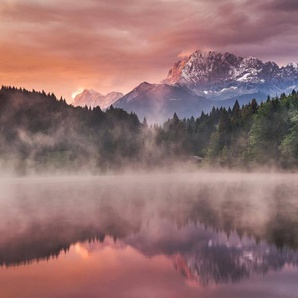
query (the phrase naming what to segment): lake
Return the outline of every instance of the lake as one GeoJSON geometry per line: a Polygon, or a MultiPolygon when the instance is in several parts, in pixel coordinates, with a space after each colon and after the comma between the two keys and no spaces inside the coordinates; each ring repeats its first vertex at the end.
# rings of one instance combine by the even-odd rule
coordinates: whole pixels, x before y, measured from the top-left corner
{"type": "Polygon", "coordinates": [[[195,172],[189,173],[163,173],[96,176],[9,178],[0,180],[0,298],[23,297],[37,298],[58,297],[112,297],[160,298],[197,297],[254,297],[258,298],[275,297],[298,297],[298,174],[258,173],[231,173],[195,172]]]}

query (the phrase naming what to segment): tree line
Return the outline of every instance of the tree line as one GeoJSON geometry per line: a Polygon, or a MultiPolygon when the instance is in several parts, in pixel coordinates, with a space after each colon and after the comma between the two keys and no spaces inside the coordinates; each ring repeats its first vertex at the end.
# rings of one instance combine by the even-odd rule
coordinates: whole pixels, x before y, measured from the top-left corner
{"type": "Polygon", "coordinates": [[[294,90],[290,95],[283,94],[279,97],[270,98],[268,95],[267,101],[259,104],[254,98],[247,104],[240,107],[237,100],[232,108],[213,108],[209,114],[202,113],[200,117],[196,119],[193,118],[180,120],[176,114],[161,127],[156,129],[158,130],[157,139],[170,150],[173,149],[179,152],[183,151],[189,153],[197,154],[203,158],[205,163],[214,165],[247,167],[260,165],[275,166],[287,168],[297,167],[298,163],[298,93],[294,90]]]}
{"type": "Polygon", "coordinates": [[[43,171],[50,169],[84,170],[101,171],[124,168],[128,166],[153,167],[158,165],[190,160],[195,156],[202,158],[205,165],[232,167],[275,166],[285,168],[294,168],[298,166],[298,93],[294,90],[290,95],[282,94],[259,104],[255,99],[241,107],[237,100],[232,108],[214,108],[206,115],[203,111],[199,118],[181,119],[175,114],[162,125],[147,125],[146,119],[141,123],[136,114],[111,107],[104,112],[100,108],[74,107],[66,103],[64,99],[59,99],[53,94],[3,86],[0,91],[0,158],[2,167],[12,165],[22,173],[31,169],[43,171]]]}

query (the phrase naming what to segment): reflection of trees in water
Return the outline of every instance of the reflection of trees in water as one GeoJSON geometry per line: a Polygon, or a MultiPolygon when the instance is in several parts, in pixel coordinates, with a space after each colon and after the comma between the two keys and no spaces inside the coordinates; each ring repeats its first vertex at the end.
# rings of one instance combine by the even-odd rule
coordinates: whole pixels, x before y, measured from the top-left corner
{"type": "MultiPolygon", "coordinates": [[[[120,183],[114,181],[106,184],[82,183],[75,185],[58,185],[52,190],[52,185],[44,185],[41,189],[34,191],[26,186],[19,190],[20,195],[15,197],[11,208],[22,206],[22,215],[26,220],[26,224],[21,222],[22,217],[5,215],[6,221],[1,227],[7,227],[7,236],[3,230],[0,242],[0,265],[15,265],[58,256],[60,252],[68,250],[71,244],[89,240],[104,241],[105,234],[118,239],[134,247],[146,255],[164,254],[172,258],[176,267],[183,274],[204,284],[236,281],[254,274],[264,274],[271,270],[279,270],[287,263],[297,265],[297,255],[292,249],[298,248],[298,207],[294,199],[298,187],[289,184],[264,187],[258,184],[241,182],[233,183],[218,181],[213,183],[181,180],[175,181],[169,180],[165,181],[156,179],[144,182],[134,177],[129,187],[127,181],[120,183]],[[163,219],[172,229],[165,231],[162,238],[157,240],[150,238],[150,222],[163,219]],[[20,234],[15,228],[10,230],[8,222],[18,221],[25,226],[20,234]],[[48,196],[45,206],[39,204],[41,193],[48,196]],[[36,208],[37,212],[24,215],[28,210],[34,210],[36,208]],[[236,238],[235,243],[231,246],[231,238],[236,238]],[[60,204],[57,198],[62,198],[64,204],[60,204]],[[37,215],[44,212],[42,217],[37,215]]],[[[156,228],[159,232],[162,228],[159,223],[156,228]]]]}
{"type": "Polygon", "coordinates": [[[115,241],[126,236],[131,233],[136,233],[139,226],[135,226],[124,221],[112,221],[103,219],[98,221],[98,227],[91,225],[77,224],[73,225],[63,222],[52,222],[45,224],[41,227],[36,224],[31,225],[25,233],[17,236],[7,241],[0,241],[0,266],[11,266],[27,264],[31,263],[33,261],[44,260],[48,260],[51,258],[57,258],[62,251],[66,252],[69,250],[70,246],[78,242],[93,241],[98,241],[102,243],[105,239],[106,235],[110,235],[115,241]]]}
{"type": "Polygon", "coordinates": [[[254,275],[263,275],[271,271],[277,271],[282,269],[286,264],[294,266],[298,266],[298,253],[290,248],[285,248],[281,249],[274,246],[270,245],[263,241],[258,243],[252,238],[245,235],[240,239],[236,232],[231,233],[229,237],[223,232],[218,232],[210,228],[206,228],[200,224],[189,224],[179,229],[174,225],[170,224],[164,220],[156,225],[161,227],[157,234],[154,227],[143,228],[138,235],[128,237],[125,242],[137,249],[147,256],[152,256],[161,254],[166,255],[172,260],[176,269],[184,276],[189,279],[194,280],[204,285],[221,283],[236,282],[244,278],[254,275]]]}
{"type": "Polygon", "coordinates": [[[297,186],[291,186],[283,184],[275,185],[266,191],[260,193],[261,197],[267,208],[262,211],[263,206],[258,204],[257,198],[253,198],[250,194],[250,185],[243,184],[236,186],[228,186],[222,185],[220,193],[207,186],[199,190],[196,198],[189,198],[186,205],[182,200],[177,199],[177,210],[182,204],[182,212],[178,212],[178,217],[174,217],[175,211],[168,212],[168,218],[173,218],[178,228],[184,226],[190,222],[199,223],[206,227],[212,228],[213,232],[224,233],[228,237],[232,235],[239,237],[238,245],[229,246],[225,243],[210,244],[201,245],[199,249],[180,253],[178,259],[174,257],[175,268],[184,275],[203,284],[229,282],[233,282],[255,274],[266,274],[269,270],[279,271],[285,264],[298,265],[298,255],[295,250],[298,246],[298,203],[296,202],[297,186]],[[241,240],[248,237],[255,240],[248,246],[244,246],[241,240]],[[254,215],[263,211],[262,217],[254,215]]]}
{"type": "Polygon", "coordinates": [[[181,198],[176,198],[175,204],[171,200],[171,205],[172,209],[167,207],[160,212],[161,216],[174,221],[178,228],[188,224],[189,222],[200,223],[207,227],[211,227],[216,231],[223,232],[227,235],[236,232],[241,239],[245,235],[253,237],[257,243],[263,240],[280,248],[285,247],[289,247],[294,249],[298,248],[298,204],[295,199],[298,192],[298,188],[283,184],[274,186],[267,192],[261,193],[260,201],[263,201],[260,206],[259,200],[251,195],[251,185],[246,185],[244,182],[236,187],[223,184],[218,186],[216,190],[207,186],[203,187],[197,191],[196,197],[192,197],[187,195],[181,198]],[[266,208],[263,211],[264,203],[266,208]]]}

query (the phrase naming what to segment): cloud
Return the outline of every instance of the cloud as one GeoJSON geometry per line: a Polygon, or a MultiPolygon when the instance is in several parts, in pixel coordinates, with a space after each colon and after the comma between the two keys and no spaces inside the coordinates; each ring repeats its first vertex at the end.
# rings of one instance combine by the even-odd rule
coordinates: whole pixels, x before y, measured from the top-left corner
{"type": "Polygon", "coordinates": [[[209,49],[234,52],[239,55],[253,55],[265,60],[272,59],[280,63],[288,62],[296,58],[298,21],[296,15],[297,6],[296,1],[287,0],[283,1],[269,0],[260,2],[240,0],[209,1],[187,0],[180,1],[160,0],[115,0],[105,1],[91,0],[76,2],[68,0],[41,1],[37,0],[4,1],[0,5],[0,23],[2,29],[0,33],[1,54],[0,63],[0,78],[6,84],[29,85],[42,89],[42,82],[38,82],[37,73],[46,74],[45,80],[52,90],[69,98],[72,92],[83,85],[104,93],[113,90],[117,90],[127,92],[140,82],[146,80],[156,83],[166,76],[168,70],[182,53],[198,49],[209,49]],[[25,70],[30,70],[25,74],[26,80],[22,79],[25,70]]]}
{"type": "Polygon", "coordinates": [[[285,0],[281,1],[277,0],[266,0],[261,2],[260,1],[262,7],[265,9],[269,9],[270,10],[279,12],[283,11],[286,12],[290,12],[297,11],[298,9],[298,2],[295,0],[285,0]]]}

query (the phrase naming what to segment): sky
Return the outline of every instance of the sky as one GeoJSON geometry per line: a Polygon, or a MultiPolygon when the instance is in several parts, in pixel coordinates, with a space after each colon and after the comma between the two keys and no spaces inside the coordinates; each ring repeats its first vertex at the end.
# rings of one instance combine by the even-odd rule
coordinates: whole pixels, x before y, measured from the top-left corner
{"type": "Polygon", "coordinates": [[[113,91],[128,92],[144,80],[156,84],[166,77],[169,70],[175,62],[197,50],[212,50],[220,52],[230,52],[240,56],[254,56],[264,61],[274,61],[280,65],[298,61],[298,0],[119,0],[0,0],[0,85],[10,85],[49,92],[53,92],[71,102],[73,93],[86,88],[95,90],[103,94],[113,91]]]}

